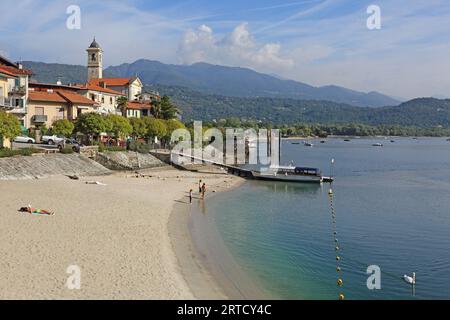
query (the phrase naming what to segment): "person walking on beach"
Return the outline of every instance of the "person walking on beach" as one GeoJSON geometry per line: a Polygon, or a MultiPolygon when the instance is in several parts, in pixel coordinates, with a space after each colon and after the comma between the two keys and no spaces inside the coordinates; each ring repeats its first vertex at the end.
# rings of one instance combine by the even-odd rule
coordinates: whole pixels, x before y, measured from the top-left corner
{"type": "Polygon", "coordinates": [[[206,183],[203,183],[202,188],[201,186],[201,191],[202,199],[205,199],[206,187],[206,183]]]}
{"type": "Polygon", "coordinates": [[[192,204],[193,196],[193,190],[191,189],[190,188],[189,195],[190,204],[192,204]]]}
{"type": "Polygon", "coordinates": [[[199,188],[199,194],[203,193],[202,192],[202,180],[199,180],[198,186],[199,188]]]}

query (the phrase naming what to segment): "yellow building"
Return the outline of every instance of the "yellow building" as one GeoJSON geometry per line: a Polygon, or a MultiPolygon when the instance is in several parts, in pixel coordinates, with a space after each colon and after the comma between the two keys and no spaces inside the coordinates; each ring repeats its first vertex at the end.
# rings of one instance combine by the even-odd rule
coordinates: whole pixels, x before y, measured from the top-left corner
{"type": "Polygon", "coordinates": [[[27,104],[28,94],[27,96],[29,78],[32,73],[28,70],[23,69],[21,65],[12,62],[0,55],[0,108],[15,115],[19,120],[22,126],[27,126],[25,115],[27,111],[27,104]]]}
{"type": "Polygon", "coordinates": [[[94,112],[98,105],[93,101],[77,93],[78,88],[60,85],[44,84],[38,84],[34,83],[30,85],[27,119],[31,128],[38,128],[44,125],[48,128],[50,128],[56,120],[66,119],[69,120],[76,120],[80,114],[88,112],[94,112]]]}

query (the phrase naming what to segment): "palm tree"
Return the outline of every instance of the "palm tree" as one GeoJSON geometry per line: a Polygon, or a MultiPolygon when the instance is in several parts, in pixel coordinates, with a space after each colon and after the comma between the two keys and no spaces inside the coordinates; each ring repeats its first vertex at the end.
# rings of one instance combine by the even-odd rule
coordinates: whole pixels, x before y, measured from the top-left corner
{"type": "Polygon", "coordinates": [[[127,108],[128,99],[126,97],[122,96],[117,99],[117,106],[125,117],[126,114],[126,106],[127,108]]]}
{"type": "Polygon", "coordinates": [[[151,112],[154,117],[154,118],[159,119],[161,118],[162,112],[162,106],[161,101],[156,101],[152,103],[152,107],[151,112]]]}

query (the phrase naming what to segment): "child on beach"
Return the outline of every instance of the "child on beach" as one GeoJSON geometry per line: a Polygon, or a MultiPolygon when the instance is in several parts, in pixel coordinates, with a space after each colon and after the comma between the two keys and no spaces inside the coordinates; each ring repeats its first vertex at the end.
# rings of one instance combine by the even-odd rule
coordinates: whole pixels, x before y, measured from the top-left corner
{"type": "Polygon", "coordinates": [[[203,183],[202,188],[201,186],[201,191],[202,199],[206,198],[205,197],[206,189],[206,183],[203,183]]]}
{"type": "Polygon", "coordinates": [[[190,205],[191,203],[192,205],[193,193],[193,189],[190,189],[189,194],[190,205]]]}

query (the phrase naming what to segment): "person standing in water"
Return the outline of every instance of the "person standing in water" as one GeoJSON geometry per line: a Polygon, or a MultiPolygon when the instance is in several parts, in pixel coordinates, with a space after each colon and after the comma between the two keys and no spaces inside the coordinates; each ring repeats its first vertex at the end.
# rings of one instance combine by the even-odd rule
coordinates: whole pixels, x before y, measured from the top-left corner
{"type": "Polygon", "coordinates": [[[193,196],[193,190],[191,189],[190,188],[189,195],[190,204],[192,204],[193,196]]]}
{"type": "Polygon", "coordinates": [[[202,192],[202,180],[199,180],[198,186],[199,188],[199,194],[203,193],[202,192]]]}
{"type": "Polygon", "coordinates": [[[202,187],[201,188],[202,199],[205,199],[206,187],[206,183],[203,183],[202,187]]]}

